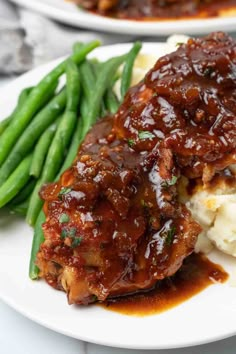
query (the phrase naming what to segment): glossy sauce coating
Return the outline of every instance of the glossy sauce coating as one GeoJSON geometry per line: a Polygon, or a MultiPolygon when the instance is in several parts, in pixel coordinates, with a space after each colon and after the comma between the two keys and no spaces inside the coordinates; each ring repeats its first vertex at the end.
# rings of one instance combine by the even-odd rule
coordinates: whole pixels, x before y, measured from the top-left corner
{"type": "Polygon", "coordinates": [[[204,183],[208,183],[214,175],[236,162],[236,50],[235,41],[223,33],[216,33],[202,39],[190,39],[186,45],[181,45],[176,52],[161,58],[140,84],[129,90],[122,105],[116,115],[101,120],[92,128],[78,152],[77,158],[72,167],[62,175],[59,182],[45,186],[40,193],[45,202],[44,208],[47,219],[43,226],[45,241],[41,247],[37,261],[42,275],[52,286],[67,291],[69,303],[86,304],[98,300],[103,301],[112,296],[118,296],[152,288],[157,281],[173,275],[181,266],[184,259],[192,253],[201,228],[193,219],[190,212],[179,200],[177,186],[181,174],[189,179],[201,178],[204,183]]]}
{"type": "MultiPolygon", "coordinates": [[[[141,152],[146,141],[139,138],[139,132],[145,129],[153,134],[149,141],[149,145],[145,149],[153,152],[157,149],[164,149],[159,153],[160,157],[166,149],[170,149],[175,156],[176,162],[181,169],[181,173],[190,178],[203,177],[206,181],[211,179],[217,170],[222,170],[235,160],[236,132],[236,77],[235,73],[236,63],[236,43],[222,33],[217,33],[203,39],[189,40],[188,45],[181,45],[177,51],[158,60],[155,66],[146,76],[143,82],[129,91],[124,103],[119,111],[117,119],[117,126],[120,134],[133,141],[132,148],[141,152]]],[[[150,159],[147,153],[147,164],[150,159]]]]}
{"type": "Polygon", "coordinates": [[[109,310],[119,312],[128,315],[143,316],[156,314],[170,309],[189,299],[210,285],[217,283],[224,283],[228,278],[228,274],[218,265],[213,263],[203,256],[199,254],[193,254],[187,258],[181,268],[173,277],[167,278],[157,283],[154,289],[144,293],[134,294],[129,296],[111,299],[106,301],[102,306],[109,310]]]}

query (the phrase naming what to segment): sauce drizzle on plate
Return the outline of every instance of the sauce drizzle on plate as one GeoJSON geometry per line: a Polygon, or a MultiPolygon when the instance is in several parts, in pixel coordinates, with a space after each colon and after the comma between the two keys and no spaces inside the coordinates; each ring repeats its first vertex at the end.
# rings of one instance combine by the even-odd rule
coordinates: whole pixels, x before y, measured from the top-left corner
{"type": "Polygon", "coordinates": [[[207,287],[215,283],[223,283],[228,279],[228,275],[221,266],[213,263],[204,256],[199,254],[194,253],[186,259],[182,267],[173,277],[164,279],[163,281],[159,281],[154,289],[145,292],[117,298],[109,299],[106,303],[101,306],[109,310],[128,315],[143,316],[156,314],[170,309],[189,299],[203,290],[207,287]]]}

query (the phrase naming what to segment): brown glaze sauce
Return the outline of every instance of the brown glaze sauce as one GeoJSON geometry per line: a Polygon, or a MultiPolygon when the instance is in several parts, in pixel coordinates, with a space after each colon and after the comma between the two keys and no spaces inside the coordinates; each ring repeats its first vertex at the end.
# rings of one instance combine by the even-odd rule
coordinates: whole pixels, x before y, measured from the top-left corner
{"type": "Polygon", "coordinates": [[[233,10],[236,6],[236,0],[224,0],[226,1],[218,0],[205,0],[201,1],[191,0],[187,1],[179,0],[180,1],[172,0],[161,1],[139,0],[120,0],[117,5],[106,11],[103,11],[96,8],[92,9],[93,12],[98,14],[120,19],[147,20],[155,20],[182,19],[190,17],[199,17],[203,18],[220,16],[221,11],[233,10]]]}
{"type": "Polygon", "coordinates": [[[194,220],[184,204],[179,201],[178,187],[180,176],[192,179],[200,178],[206,185],[219,172],[236,163],[236,42],[224,33],[214,33],[202,39],[190,39],[187,44],[180,45],[177,51],[159,59],[153,68],[138,85],[130,89],[115,116],[105,118],[96,123],[87,135],[78,152],[77,157],[72,167],[65,171],[58,182],[44,186],[40,194],[45,202],[44,207],[46,221],[43,225],[45,240],[36,259],[42,276],[49,284],[67,292],[69,303],[86,305],[97,300],[104,301],[109,297],[120,296],[152,288],[157,282],[170,277],[178,271],[184,259],[192,253],[201,228],[194,220]]]}
{"type": "Polygon", "coordinates": [[[109,310],[128,315],[143,316],[156,314],[170,309],[189,299],[211,285],[217,282],[222,283],[228,279],[228,275],[221,266],[213,263],[204,256],[199,254],[193,254],[184,261],[184,263],[178,272],[172,277],[170,277],[158,282],[155,288],[149,291],[144,292],[118,298],[110,299],[104,304],[100,305],[109,310]]]}

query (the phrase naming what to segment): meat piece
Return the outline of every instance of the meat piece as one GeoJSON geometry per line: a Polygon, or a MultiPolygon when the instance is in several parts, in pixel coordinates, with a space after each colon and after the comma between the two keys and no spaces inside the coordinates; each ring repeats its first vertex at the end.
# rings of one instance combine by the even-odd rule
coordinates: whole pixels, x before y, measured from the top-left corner
{"type": "Polygon", "coordinates": [[[142,150],[144,141],[139,139],[139,131],[143,129],[145,122],[145,130],[151,131],[154,136],[150,142],[151,155],[161,137],[163,146],[174,151],[176,162],[181,169],[181,173],[190,178],[202,177],[204,168],[213,169],[214,173],[234,163],[236,156],[236,70],[236,48],[234,40],[222,33],[215,33],[203,39],[190,39],[187,45],[181,45],[177,51],[158,60],[155,66],[146,76],[143,83],[130,90],[127,95],[123,106],[129,107],[129,114],[121,107],[117,121],[117,128],[120,136],[134,140],[133,148],[142,150]]]}
{"type": "Polygon", "coordinates": [[[202,39],[189,40],[188,45],[181,45],[177,51],[160,59],[140,84],[129,90],[117,114],[99,121],[88,134],[78,153],[77,158],[72,167],[62,175],[59,182],[44,186],[40,194],[45,201],[44,210],[47,218],[43,228],[45,239],[37,256],[37,263],[40,269],[40,276],[46,279],[50,285],[67,292],[69,304],[88,304],[96,300],[103,301],[110,297],[128,294],[153,287],[157,281],[175,274],[186,257],[193,252],[194,246],[201,228],[192,218],[190,213],[179,200],[177,190],[178,179],[181,174],[189,178],[205,178],[209,180],[217,172],[236,161],[235,151],[236,143],[236,82],[235,73],[236,59],[235,42],[224,33],[216,33],[202,39]]]}

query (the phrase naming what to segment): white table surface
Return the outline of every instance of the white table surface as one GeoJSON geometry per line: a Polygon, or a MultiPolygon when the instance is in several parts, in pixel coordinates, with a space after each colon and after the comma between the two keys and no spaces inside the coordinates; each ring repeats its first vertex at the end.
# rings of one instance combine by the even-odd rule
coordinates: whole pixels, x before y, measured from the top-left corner
{"type": "MultiPolygon", "coordinates": [[[[149,351],[139,350],[116,349],[108,347],[104,347],[79,341],[54,332],[43,327],[22,316],[5,304],[0,301],[0,354],[146,354],[150,353],[163,354],[236,354],[236,336],[228,339],[205,345],[182,349],[163,350],[149,351]]],[[[12,79],[0,77],[0,87],[11,81],[12,79]]]]}

